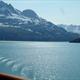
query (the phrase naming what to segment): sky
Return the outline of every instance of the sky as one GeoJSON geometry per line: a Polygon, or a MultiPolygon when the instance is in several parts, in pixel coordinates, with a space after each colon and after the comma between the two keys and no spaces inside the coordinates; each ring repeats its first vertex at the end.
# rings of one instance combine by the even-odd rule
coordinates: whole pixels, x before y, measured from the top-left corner
{"type": "Polygon", "coordinates": [[[11,3],[14,7],[22,11],[25,9],[31,9],[35,11],[39,16],[43,18],[56,24],[72,24],[79,25],[80,23],[80,0],[2,0],[5,1],[7,3],[11,3]]]}

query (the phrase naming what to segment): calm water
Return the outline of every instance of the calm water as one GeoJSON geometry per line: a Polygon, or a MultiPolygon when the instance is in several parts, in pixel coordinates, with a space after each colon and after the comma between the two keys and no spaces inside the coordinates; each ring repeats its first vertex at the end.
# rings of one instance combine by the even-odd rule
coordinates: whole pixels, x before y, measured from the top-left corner
{"type": "Polygon", "coordinates": [[[64,43],[45,42],[19,42],[13,41],[15,42],[5,41],[1,41],[0,44],[0,72],[3,72],[13,74],[20,76],[22,76],[26,78],[27,77],[31,79],[32,80],[80,80],[80,44],[64,43]]]}

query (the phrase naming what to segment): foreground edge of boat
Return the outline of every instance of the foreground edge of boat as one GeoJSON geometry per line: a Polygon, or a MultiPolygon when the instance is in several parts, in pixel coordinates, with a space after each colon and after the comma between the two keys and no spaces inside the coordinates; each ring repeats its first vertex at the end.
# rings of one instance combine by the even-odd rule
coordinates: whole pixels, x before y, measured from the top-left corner
{"type": "MultiPolygon", "coordinates": [[[[16,76],[9,74],[4,73],[0,73],[0,80],[25,80],[23,77],[16,76]]],[[[30,80],[31,79],[26,79],[26,80],[30,80]]]]}

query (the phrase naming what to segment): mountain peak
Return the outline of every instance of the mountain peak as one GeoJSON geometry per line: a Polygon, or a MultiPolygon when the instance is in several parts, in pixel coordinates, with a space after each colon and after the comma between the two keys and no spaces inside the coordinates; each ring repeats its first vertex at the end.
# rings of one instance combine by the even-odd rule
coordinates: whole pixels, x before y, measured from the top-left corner
{"type": "Polygon", "coordinates": [[[6,3],[1,0],[0,1],[0,7],[7,6],[7,3],[6,3]]]}
{"type": "Polygon", "coordinates": [[[10,4],[8,4],[4,2],[1,0],[0,1],[0,7],[14,7],[10,4]]]}
{"type": "Polygon", "coordinates": [[[38,18],[38,15],[35,13],[36,12],[30,9],[26,9],[28,10],[23,10],[22,14],[27,17],[34,18],[38,18]]]}
{"type": "Polygon", "coordinates": [[[0,1],[0,14],[3,15],[7,15],[5,16],[11,15],[11,14],[8,8],[8,4],[2,1],[0,1]]]}
{"type": "Polygon", "coordinates": [[[0,2],[4,2],[1,0],[0,0],[0,2]]]}
{"type": "Polygon", "coordinates": [[[12,14],[18,14],[18,11],[15,9],[14,8],[11,4],[8,4],[2,1],[0,1],[0,14],[7,16],[12,16],[12,14]]]}

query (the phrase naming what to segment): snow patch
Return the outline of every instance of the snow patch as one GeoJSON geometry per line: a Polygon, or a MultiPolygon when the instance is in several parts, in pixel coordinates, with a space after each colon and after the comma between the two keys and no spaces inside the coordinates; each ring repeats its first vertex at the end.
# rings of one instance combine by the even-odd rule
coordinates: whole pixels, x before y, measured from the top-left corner
{"type": "Polygon", "coordinates": [[[33,32],[31,29],[28,29],[28,31],[33,32]]]}

